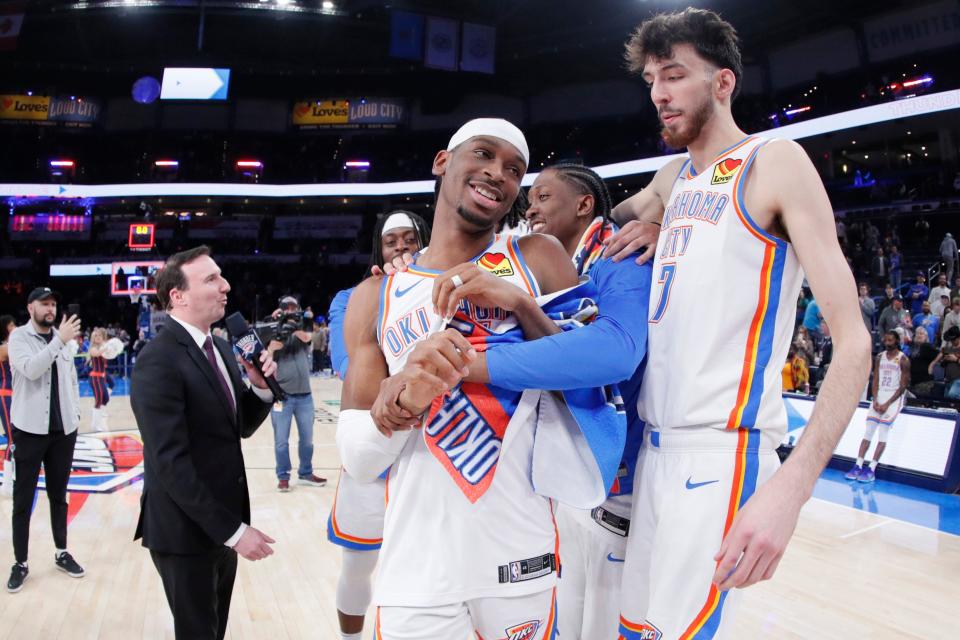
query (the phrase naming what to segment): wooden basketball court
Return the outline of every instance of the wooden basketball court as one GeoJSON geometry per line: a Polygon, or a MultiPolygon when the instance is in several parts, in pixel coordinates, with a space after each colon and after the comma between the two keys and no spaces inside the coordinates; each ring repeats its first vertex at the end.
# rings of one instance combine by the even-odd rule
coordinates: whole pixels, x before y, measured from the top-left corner
{"type": "MultiPolygon", "coordinates": [[[[746,590],[735,638],[886,638],[949,639],[960,634],[960,537],[815,499],[804,508],[796,534],[774,580],[746,590]]],[[[0,638],[16,640],[174,638],[172,622],[159,579],[146,550],[132,540],[142,485],[140,480],[109,492],[88,494],[69,526],[69,548],[88,574],[76,580],[54,569],[47,498],[40,496],[32,519],[29,578],[20,594],[0,593],[0,638]]],[[[253,512],[253,524],[276,539],[274,556],[254,564],[241,559],[227,637],[233,640],[337,639],[335,592],[340,553],[326,538],[326,522],[336,483],[338,457],[333,443],[340,385],[337,380],[312,379],[317,410],[314,462],[316,473],[329,479],[327,488],[297,486],[289,493],[277,493],[270,420],[244,446],[253,512]]],[[[128,397],[114,397],[109,404],[111,435],[137,435],[128,397]]],[[[11,498],[0,498],[0,546],[5,580],[13,559],[10,531],[11,498]]],[[[87,433],[92,398],[84,398],[82,432],[87,433]]],[[[373,637],[369,622],[363,638],[373,637]]],[[[296,445],[290,448],[296,466],[296,445]]]]}

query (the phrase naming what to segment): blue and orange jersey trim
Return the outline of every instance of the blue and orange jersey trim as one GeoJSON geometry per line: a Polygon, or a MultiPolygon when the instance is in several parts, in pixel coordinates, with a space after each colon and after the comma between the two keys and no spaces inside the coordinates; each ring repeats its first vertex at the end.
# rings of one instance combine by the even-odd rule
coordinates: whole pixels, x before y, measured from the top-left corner
{"type": "Polygon", "coordinates": [[[519,236],[510,236],[507,246],[511,258],[519,267],[518,271],[524,283],[526,289],[531,296],[537,298],[540,294],[540,290],[536,280],[533,276],[519,248],[519,236]]]}
{"type": "Polygon", "coordinates": [[[739,385],[735,404],[729,414],[726,427],[730,429],[755,427],[764,388],[763,377],[772,356],[775,329],[788,246],[787,242],[766,232],[750,217],[743,199],[744,180],[763,142],[749,154],[743,168],[735,178],[733,204],[737,217],[749,232],[763,244],[764,250],[759,283],[757,304],[748,333],[739,385]]]}
{"type": "MultiPolygon", "coordinates": [[[[330,542],[339,546],[358,551],[369,551],[381,549],[382,544],[382,538],[368,539],[350,535],[341,530],[336,520],[336,511],[339,488],[339,479],[328,519],[327,528],[327,537],[330,542]]],[[[341,474],[344,472],[341,467],[341,474]]]]}
{"type": "MultiPolygon", "coordinates": [[[[753,140],[756,136],[748,136],[738,142],[722,151],[704,167],[708,168],[714,165],[725,157],[741,148],[753,140]]],[[[699,175],[693,166],[692,160],[688,159],[687,163],[681,169],[680,175],[688,180],[695,178],[699,175]]]]}
{"type": "Polygon", "coordinates": [[[383,335],[389,312],[390,295],[393,282],[395,276],[391,275],[384,278],[381,284],[379,304],[378,311],[377,330],[376,336],[378,345],[382,345],[383,335]]]}
{"type": "MultiPolygon", "coordinates": [[[[737,448],[735,454],[735,466],[723,532],[724,539],[729,531],[736,515],[756,490],[759,468],[760,431],[756,429],[739,429],[737,448]]],[[[715,584],[711,583],[707,600],[695,618],[680,636],[680,640],[706,640],[715,636],[721,622],[723,607],[727,592],[720,592],[715,584]]]]}

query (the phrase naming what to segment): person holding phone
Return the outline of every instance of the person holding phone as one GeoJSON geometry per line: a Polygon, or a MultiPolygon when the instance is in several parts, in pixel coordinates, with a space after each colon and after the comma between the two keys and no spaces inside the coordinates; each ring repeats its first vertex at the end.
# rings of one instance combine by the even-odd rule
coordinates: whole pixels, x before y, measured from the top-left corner
{"type": "Polygon", "coordinates": [[[28,294],[27,306],[31,321],[10,333],[8,352],[13,381],[13,395],[11,413],[15,476],[13,496],[12,531],[15,559],[6,588],[12,594],[20,591],[29,574],[27,563],[30,518],[41,466],[44,466],[46,491],[50,505],[52,530],[55,546],[55,566],[73,578],[83,577],[86,573],[67,550],[67,490],[80,418],[78,376],[68,344],[81,333],[81,320],[75,315],[64,316],[55,330],[54,326],[58,305],[57,295],[48,287],[38,287],[28,294]]]}

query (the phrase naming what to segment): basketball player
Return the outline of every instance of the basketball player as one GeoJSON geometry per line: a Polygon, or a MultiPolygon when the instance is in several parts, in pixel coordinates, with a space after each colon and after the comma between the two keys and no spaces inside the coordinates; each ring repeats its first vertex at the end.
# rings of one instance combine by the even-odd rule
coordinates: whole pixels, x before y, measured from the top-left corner
{"type": "MultiPolygon", "coordinates": [[[[386,481],[382,478],[373,483],[358,483],[341,469],[337,490],[327,525],[328,540],[342,548],[342,564],[337,586],[336,603],[342,640],[360,640],[365,614],[371,602],[371,578],[382,542],[386,481]]],[[[429,231],[423,219],[410,212],[398,210],[380,217],[374,229],[374,239],[370,265],[381,265],[406,252],[415,253],[429,243],[429,231]]],[[[343,379],[346,375],[348,360],[343,339],[343,320],[348,301],[354,288],[338,292],[329,308],[331,356],[334,370],[343,379]]]]}
{"type": "MultiPolygon", "coordinates": [[[[796,525],[799,514],[852,415],[869,370],[870,342],[858,310],[854,281],[837,242],[832,209],[818,174],[803,149],[793,142],[747,136],[732,119],[731,104],[741,86],[742,66],[735,30],[711,11],[689,8],[680,12],[660,15],[640,25],[627,44],[626,58],[648,85],[661,122],[663,138],[670,148],[686,148],[688,154],[663,166],[647,187],[618,207],[619,220],[633,219],[659,225],[649,311],[648,369],[658,374],[644,377],[638,409],[648,428],[638,465],[621,600],[621,639],[719,637],[727,631],[737,593],[732,591],[772,577],[796,525]],[[834,337],[834,356],[803,438],[780,469],[775,449],[784,436],[788,421],[781,395],[780,364],[785,360],[794,323],[795,305],[804,272],[834,337]]],[[[634,222],[609,244],[608,255],[619,257],[647,242],[651,226],[634,222]]]]}
{"type": "MultiPolygon", "coordinates": [[[[543,169],[531,187],[525,219],[530,231],[555,236],[565,248],[580,276],[587,274],[597,287],[600,316],[586,327],[537,340],[518,344],[498,345],[478,355],[470,365],[469,381],[490,382],[504,388],[522,391],[529,388],[562,389],[617,383],[628,417],[627,439],[616,480],[605,503],[593,509],[577,509],[561,503],[556,509],[563,569],[558,588],[558,631],[561,638],[614,638],[618,627],[620,585],[631,509],[633,473],[644,427],[636,415],[636,401],[644,369],[641,365],[646,349],[646,322],[651,266],[636,267],[632,261],[616,264],[603,257],[604,242],[617,229],[609,220],[611,197],[602,179],[592,169],[578,164],[562,163],[543,169]],[[557,368],[542,365],[560,352],[568,366],[557,368]]],[[[387,428],[410,417],[397,411],[396,396],[401,388],[385,385],[372,411],[378,426],[387,428]]],[[[453,290],[454,302],[440,302],[449,305],[469,296],[469,287],[461,286],[453,290]]],[[[397,260],[386,268],[407,269],[403,260],[397,260]]],[[[441,276],[437,281],[441,291],[448,277],[441,276]]]]}
{"type": "Polygon", "coordinates": [[[531,481],[531,454],[538,393],[522,396],[494,386],[459,384],[476,350],[458,330],[450,329],[427,336],[435,325],[441,326],[447,311],[432,309],[433,280],[453,266],[465,272],[479,264],[485,270],[463,278],[507,279],[515,287],[494,289],[486,299],[462,305],[452,323],[473,334],[490,337],[509,323],[519,323],[528,335],[543,335],[548,329],[537,324],[540,311],[534,298],[577,285],[576,272],[557,240],[543,236],[496,236],[495,229],[514,203],[530,158],[524,134],[503,119],[478,119],[465,124],[434,159],[433,170],[440,183],[430,247],[407,272],[364,280],[351,297],[344,328],[350,360],[336,437],[345,468],[359,480],[369,480],[390,466],[384,538],[374,599],[378,607],[376,638],[461,638],[473,632],[485,638],[554,638],[555,630],[556,533],[551,501],[535,493],[531,481]],[[378,433],[368,412],[385,377],[402,369],[407,383],[398,402],[414,416],[430,410],[423,430],[378,433]],[[416,346],[424,341],[441,344],[458,366],[419,355],[416,346]]]}
{"type": "Polygon", "coordinates": [[[900,341],[899,334],[895,332],[886,332],[883,337],[884,351],[877,355],[872,386],[873,401],[868,413],[865,432],[855,466],[844,476],[849,480],[857,480],[861,482],[875,482],[875,471],[880,458],[885,450],[890,431],[904,404],[905,392],[910,383],[910,360],[900,349],[900,341]],[[878,442],[873,459],[865,466],[865,458],[875,431],[878,432],[878,442]]]}
{"type": "Polygon", "coordinates": [[[106,407],[110,400],[109,392],[106,382],[106,359],[103,354],[107,338],[105,329],[97,327],[91,333],[89,350],[90,362],[90,369],[89,380],[94,395],[95,405],[92,411],[91,425],[95,431],[104,431],[108,430],[107,422],[106,407]]]}

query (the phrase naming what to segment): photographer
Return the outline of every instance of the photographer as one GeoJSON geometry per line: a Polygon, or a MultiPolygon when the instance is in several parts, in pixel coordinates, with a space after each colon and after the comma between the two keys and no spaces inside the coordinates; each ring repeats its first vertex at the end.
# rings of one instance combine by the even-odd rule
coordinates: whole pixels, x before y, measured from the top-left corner
{"type": "Polygon", "coordinates": [[[278,479],[278,491],[289,492],[291,464],[289,452],[289,439],[292,421],[296,417],[299,444],[298,449],[299,462],[298,475],[301,483],[319,487],[326,485],[326,479],[314,475],[312,463],[313,449],[313,427],[315,411],[310,385],[312,322],[312,317],[305,317],[301,311],[297,300],[291,296],[284,296],[280,301],[280,308],[273,313],[272,318],[276,324],[275,332],[268,345],[268,349],[278,365],[276,381],[287,395],[286,400],[275,402],[271,415],[275,439],[276,471],[278,479]]]}

